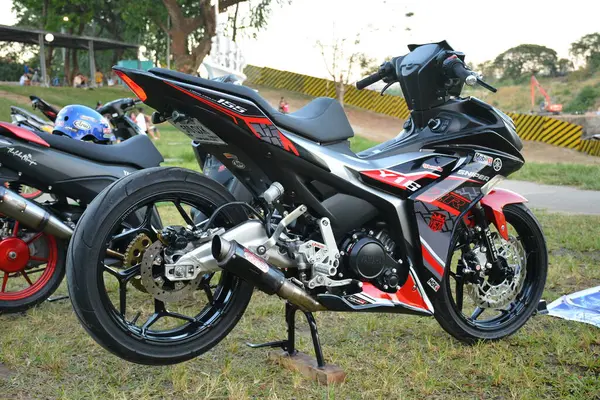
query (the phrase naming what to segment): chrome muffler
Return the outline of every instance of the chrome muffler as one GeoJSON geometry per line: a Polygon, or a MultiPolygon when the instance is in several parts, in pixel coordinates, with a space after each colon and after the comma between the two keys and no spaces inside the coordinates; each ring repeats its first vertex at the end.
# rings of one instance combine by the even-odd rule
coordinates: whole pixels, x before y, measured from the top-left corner
{"type": "Polygon", "coordinates": [[[3,186],[0,186],[0,213],[12,218],[31,228],[57,237],[63,239],[70,239],[73,233],[72,229],[47,211],[33,202],[26,199],[3,186]]]}
{"type": "Polygon", "coordinates": [[[270,295],[276,294],[294,304],[305,311],[314,311],[325,310],[325,307],[318,302],[304,290],[287,280],[282,272],[278,269],[273,267],[266,261],[234,240],[229,241],[219,236],[215,236],[212,241],[211,252],[219,267],[231,273],[252,284],[262,291],[270,295]]]}

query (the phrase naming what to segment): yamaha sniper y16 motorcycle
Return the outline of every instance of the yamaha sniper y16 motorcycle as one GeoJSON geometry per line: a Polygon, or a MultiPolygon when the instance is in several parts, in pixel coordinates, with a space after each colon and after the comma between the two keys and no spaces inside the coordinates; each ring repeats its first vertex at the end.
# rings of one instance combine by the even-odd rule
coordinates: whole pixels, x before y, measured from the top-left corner
{"type": "Polygon", "coordinates": [[[464,343],[504,338],[520,329],[535,311],[541,297],[547,273],[547,251],[542,229],[520,195],[494,187],[505,177],[523,166],[522,145],[510,117],[476,98],[460,98],[463,84],[478,84],[495,91],[465,67],[463,54],[455,51],[445,42],[410,46],[410,53],[385,62],[375,74],[357,83],[359,90],[382,79],[389,85],[398,81],[412,113],[402,133],[396,138],[354,155],[348,144],[353,132],[340,104],[331,98],[318,98],[293,114],[281,114],[250,88],[218,83],[163,69],[137,70],[115,68],[116,72],[146,104],[157,110],[153,116],[155,123],[168,120],[225,165],[252,194],[251,202],[236,201],[223,187],[197,173],[177,168],[151,168],[123,178],[105,189],[87,209],[76,228],[68,251],[67,276],[74,309],[86,330],[100,344],[118,356],[137,363],[162,364],[181,362],[207,351],[225,337],[237,323],[250,300],[254,288],[286,299],[287,340],[254,346],[277,346],[294,353],[294,313],[300,309],[308,319],[319,367],[324,364],[312,311],[404,313],[435,317],[444,330],[464,343]],[[153,244],[141,250],[138,264],[109,263],[105,250],[117,240],[145,237],[153,244]],[[124,222],[128,215],[155,207],[174,222],[157,227],[148,219],[136,226],[124,222]],[[200,211],[209,218],[193,221],[190,209],[200,211]]]}

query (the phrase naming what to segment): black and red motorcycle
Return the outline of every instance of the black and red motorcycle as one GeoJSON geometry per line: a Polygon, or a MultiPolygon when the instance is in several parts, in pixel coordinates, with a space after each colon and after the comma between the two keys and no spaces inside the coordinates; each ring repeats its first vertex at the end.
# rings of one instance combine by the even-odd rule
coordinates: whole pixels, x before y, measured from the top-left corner
{"type": "MultiPolygon", "coordinates": [[[[0,314],[22,311],[43,301],[54,292],[64,277],[66,250],[73,228],[86,207],[101,190],[121,177],[141,169],[159,165],[164,160],[149,138],[143,135],[136,136],[122,143],[109,146],[81,141],[40,131],[34,131],[0,121],[0,182],[6,182],[6,186],[0,186],[0,314]],[[45,193],[35,201],[22,194],[22,187],[45,193]]],[[[108,253],[126,263],[128,243],[124,242],[108,253]]],[[[130,220],[137,221],[133,215],[130,220]]]]}
{"type": "Polygon", "coordinates": [[[163,69],[145,71],[115,68],[117,74],[154,112],[154,122],[170,121],[226,166],[252,194],[250,202],[236,201],[223,187],[197,173],[177,168],[152,168],[127,176],[108,187],[90,204],[76,228],[68,253],[68,284],[75,312],[92,338],[121,358],[140,363],[163,364],[181,362],[207,351],[225,337],[243,315],[255,287],[268,294],[276,294],[286,300],[287,339],[255,346],[277,346],[294,353],[294,314],[299,308],[309,320],[319,366],[324,364],[312,311],[404,313],[435,317],[446,331],[464,343],[504,338],[521,328],[536,309],[544,288],[547,271],[547,250],[541,227],[519,194],[496,188],[498,182],[525,164],[515,126],[507,115],[476,98],[460,98],[463,84],[478,85],[496,91],[464,66],[464,56],[444,42],[409,47],[409,53],[382,64],[377,73],[357,83],[359,89],[383,79],[389,85],[399,82],[412,114],[400,136],[355,155],[348,144],[354,133],[340,104],[331,98],[318,98],[293,114],[281,114],[250,88],[219,83],[163,69]],[[140,252],[137,264],[112,263],[106,252],[114,241],[145,237],[152,243],[140,252]],[[155,208],[182,222],[160,227],[147,218],[135,227],[126,221],[127,215],[155,208]],[[209,218],[195,221],[189,210],[198,210],[209,218]]]}

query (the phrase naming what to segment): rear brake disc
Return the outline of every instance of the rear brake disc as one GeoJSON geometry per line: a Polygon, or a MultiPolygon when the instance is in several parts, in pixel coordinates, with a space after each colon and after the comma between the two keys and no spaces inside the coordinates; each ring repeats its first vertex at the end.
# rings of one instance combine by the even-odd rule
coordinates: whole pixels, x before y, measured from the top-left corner
{"type": "Polygon", "coordinates": [[[141,277],[141,282],[146,291],[152,295],[156,299],[166,302],[177,302],[191,296],[202,281],[203,275],[198,275],[195,279],[187,281],[179,281],[173,282],[168,280],[164,275],[164,262],[163,251],[165,247],[160,241],[156,241],[146,249],[143,255],[140,269],[141,277]]]}

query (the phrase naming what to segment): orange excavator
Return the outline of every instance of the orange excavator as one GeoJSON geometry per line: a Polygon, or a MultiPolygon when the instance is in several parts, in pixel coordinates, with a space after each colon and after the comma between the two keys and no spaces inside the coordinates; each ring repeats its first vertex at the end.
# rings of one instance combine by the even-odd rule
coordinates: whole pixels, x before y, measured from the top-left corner
{"type": "Polygon", "coordinates": [[[531,96],[532,112],[535,108],[535,89],[537,88],[544,97],[545,100],[540,104],[540,112],[543,113],[559,114],[562,112],[563,106],[562,104],[553,104],[551,99],[548,94],[540,84],[533,74],[531,77],[531,96]]]}

